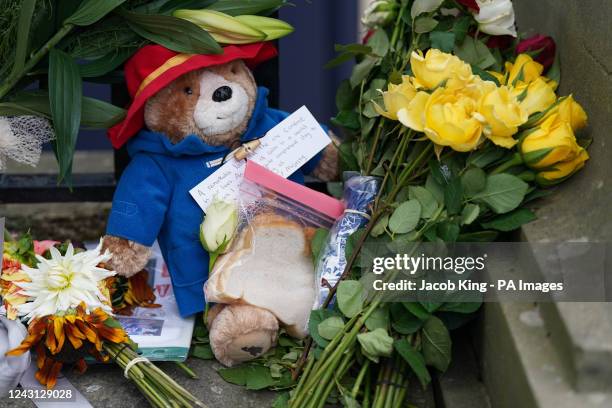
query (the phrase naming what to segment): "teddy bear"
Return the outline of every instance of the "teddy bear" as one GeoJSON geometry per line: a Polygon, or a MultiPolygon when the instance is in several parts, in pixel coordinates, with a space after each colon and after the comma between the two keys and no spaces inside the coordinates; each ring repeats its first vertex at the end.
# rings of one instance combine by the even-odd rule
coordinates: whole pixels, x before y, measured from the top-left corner
{"type": "MultiPolygon", "coordinates": [[[[225,46],[221,55],[197,55],[177,53],[158,45],[142,47],[125,65],[125,79],[132,100],[124,120],[108,131],[113,147],[118,148],[126,144],[131,160],[118,182],[103,242],[103,250],[109,250],[113,257],[108,265],[119,274],[128,277],[143,269],[150,256],[152,243],[157,239],[170,274],[179,311],[183,317],[205,310],[203,286],[207,278],[209,256],[199,242],[199,227],[203,213],[189,193],[192,188],[214,172],[230,152],[241,144],[260,137],[289,115],[267,106],[267,88],[257,86],[250,68],[277,55],[273,44],[263,43],[225,46]]],[[[219,333],[211,344],[213,351],[224,364],[229,365],[259,356],[273,346],[279,323],[268,311],[249,305],[218,305],[208,312],[208,322],[219,333]]],[[[338,177],[338,153],[333,143],[288,178],[302,184],[306,173],[325,181],[338,177]]]]}

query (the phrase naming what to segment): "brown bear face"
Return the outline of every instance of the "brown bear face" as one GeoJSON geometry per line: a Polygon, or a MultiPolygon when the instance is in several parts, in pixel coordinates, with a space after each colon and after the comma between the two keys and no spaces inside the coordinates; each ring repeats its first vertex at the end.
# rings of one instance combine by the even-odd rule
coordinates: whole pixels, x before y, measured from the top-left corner
{"type": "Polygon", "coordinates": [[[217,146],[224,145],[231,147],[235,145],[246,128],[255,104],[257,89],[255,81],[251,72],[242,61],[234,61],[226,64],[190,72],[178,78],[147,101],[145,108],[145,124],[150,130],[166,134],[175,145],[189,135],[195,134],[208,144],[217,146]]]}

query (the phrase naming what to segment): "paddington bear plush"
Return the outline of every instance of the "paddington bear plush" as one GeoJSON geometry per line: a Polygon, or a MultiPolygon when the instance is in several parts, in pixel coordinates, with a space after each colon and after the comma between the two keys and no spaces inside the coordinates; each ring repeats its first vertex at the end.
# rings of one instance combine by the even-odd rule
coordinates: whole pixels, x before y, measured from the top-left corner
{"type": "MultiPolygon", "coordinates": [[[[221,164],[222,159],[240,144],[261,137],[289,114],[267,107],[268,89],[257,87],[250,68],[276,55],[276,50],[269,42],[238,46],[227,46],[219,55],[202,55],[180,54],[157,45],[144,46],[125,65],[125,76],[132,102],[124,121],[109,130],[109,136],[116,149],[126,144],[131,160],[117,185],[103,246],[112,253],[111,267],[124,276],[135,274],[144,267],[150,255],[150,247],[157,239],[171,276],[175,295],[181,315],[188,316],[204,310],[205,302],[202,288],[207,276],[209,257],[199,242],[199,227],[203,213],[189,193],[190,189],[212,174],[221,164]]],[[[266,330],[272,322],[264,321],[260,324],[251,317],[260,314],[253,306],[237,305],[222,313],[223,321],[230,329],[249,321],[250,330],[230,330],[232,339],[223,338],[224,343],[235,343],[236,349],[267,349],[258,333],[259,328],[266,330]]],[[[337,150],[331,145],[289,178],[302,183],[306,173],[324,180],[329,180],[337,176],[337,150]]],[[[217,310],[209,315],[209,323],[213,322],[217,310]]]]}

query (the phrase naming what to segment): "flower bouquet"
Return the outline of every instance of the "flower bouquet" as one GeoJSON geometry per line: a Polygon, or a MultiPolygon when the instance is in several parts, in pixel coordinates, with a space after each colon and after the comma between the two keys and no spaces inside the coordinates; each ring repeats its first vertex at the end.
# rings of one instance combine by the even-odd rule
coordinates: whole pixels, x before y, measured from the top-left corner
{"type": "Polygon", "coordinates": [[[8,240],[3,251],[3,263],[0,278],[0,295],[9,318],[22,317],[27,323],[27,337],[16,347],[6,352],[7,357],[19,356],[30,351],[35,353],[37,366],[36,379],[47,388],[53,388],[62,367],[69,364],[82,374],[87,368],[86,359],[91,358],[101,362],[113,360],[124,370],[124,375],[133,381],[152,405],[160,407],[171,406],[189,407],[203,404],[159,369],[136,352],[136,345],[131,341],[119,322],[113,316],[113,305],[126,314],[135,306],[155,307],[153,293],[146,283],[146,272],[138,274],[128,280],[105,268],[105,264],[110,258],[109,252],[101,253],[101,244],[93,250],[76,249],[70,242],[62,244],[51,241],[41,243],[34,241],[26,234],[17,241],[8,240]],[[111,303],[111,292],[115,296],[111,303]]]}
{"type": "MultiPolygon", "coordinates": [[[[363,43],[338,46],[339,56],[330,65],[357,58],[351,77],[341,84],[336,97],[339,112],[333,121],[344,129],[347,137],[340,148],[344,169],[380,178],[380,188],[369,207],[370,217],[365,226],[353,233],[344,246],[346,262],[338,284],[331,288],[323,306],[332,305],[312,312],[309,325],[310,339],[303,344],[280,344],[285,352],[299,351],[300,357],[294,361],[285,358],[278,350],[250,364],[270,379],[268,386],[293,389],[279,396],[275,406],[322,407],[331,402],[351,407],[399,407],[405,404],[408,380],[414,375],[425,388],[431,381],[430,369],[445,372],[451,361],[451,339],[449,330],[469,320],[481,302],[384,302],[383,293],[367,291],[367,266],[357,261],[364,246],[378,242],[405,253],[417,243],[489,242],[536,218],[526,204],[553,191],[547,188],[563,182],[583,167],[588,158],[589,139],[576,133],[587,125],[587,114],[572,96],[557,96],[560,72],[552,40],[541,35],[522,41],[517,39],[512,2],[508,0],[389,0],[372,2],[363,21],[372,27],[363,43]],[[294,385],[280,382],[288,370],[294,376],[294,385]]],[[[224,370],[221,375],[237,383],[252,384],[246,367],[224,370]]],[[[313,253],[317,254],[340,236],[333,228],[331,236],[313,241],[313,253]]],[[[383,277],[391,282],[399,272],[394,270],[383,277]]]]}

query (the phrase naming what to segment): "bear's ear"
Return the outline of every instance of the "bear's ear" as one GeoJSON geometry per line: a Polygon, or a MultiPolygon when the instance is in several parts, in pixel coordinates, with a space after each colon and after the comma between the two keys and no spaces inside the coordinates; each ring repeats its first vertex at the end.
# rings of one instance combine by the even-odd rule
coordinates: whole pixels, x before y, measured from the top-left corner
{"type": "Polygon", "coordinates": [[[228,68],[231,74],[237,75],[238,74],[243,71],[248,69],[242,60],[234,60],[228,63],[228,68]]]}

